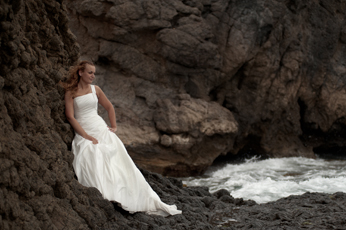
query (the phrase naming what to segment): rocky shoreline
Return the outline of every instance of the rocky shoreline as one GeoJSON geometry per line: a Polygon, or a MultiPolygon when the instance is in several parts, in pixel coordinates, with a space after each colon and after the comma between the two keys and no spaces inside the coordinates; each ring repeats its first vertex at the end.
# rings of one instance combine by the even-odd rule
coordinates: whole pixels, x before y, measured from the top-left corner
{"type": "Polygon", "coordinates": [[[276,153],[299,155],[307,148],[311,157],[313,147],[322,152],[333,147],[337,153],[344,144],[346,102],[344,88],[346,30],[344,25],[345,3],[338,1],[310,1],[306,3],[295,1],[246,1],[208,1],[151,0],[142,5],[140,1],[77,1],[45,0],[6,1],[0,0],[0,229],[8,230],[115,229],[345,229],[345,194],[307,194],[285,198],[275,202],[259,205],[254,202],[232,198],[225,189],[212,195],[204,187],[184,187],[180,181],[143,170],[144,175],[162,200],[183,210],[183,214],[166,218],[146,215],[142,213],[128,214],[104,199],[96,189],[84,187],[77,182],[72,167],[73,155],[70,151],[73,132],[64,115],[63,89],[58,84],[70,66],[80,58],[80,48],[96,55],[101,86],[106,86],[105,79],[112,85],[122,86],[116,91],[110,87],[107,94],[117,107],[120,125],[119,132],[135,160],[143,166],[168,175],[201,174],[220,154],[239,154],[253,150],[270,156],[276,153]],[[75,13],[79,10],[76,24],[86,22],[79,32],[92,37],[90,42],[80,43],[70,29],[66,3],[75,3],[75,13]],[[110,18],[121,26],[114,27],[92,27],[106,16],[104,8],[110,18]],[[91,42],[99,36],[103,46],[91,42]],[[114,61],[116,65],[106,65],[114,61]]]}
{"type": "Polygon", "coordinates": [[[308,193],[298,196],[290,196],[277,201],[264,204],[258,204],[254,201],[250,200],[244,200],[240,198],[233,198],[227,190],[220,190],[212,194],[208,193],[208,188],[204,187],[184,187],[181,181],[173,178],[165,178],[158,174],[152,173],[142,170],[144,175],[155,191],[159,194],[163,201],[172,204],[177,204],[178,208],[183,211],[183,215],[171,216],[166,218],[154,216],[149,216],[142,213],[130,214],[123,211],[119,208],[116,208],[115,214],[115,221],[106,223],[101,229],[137,229],[147,230],[152,229],[169,230],[198,229],[202,230],[209,229],[276,229],[290,229],[294,230],[301,229],[346,229],[346,194],[341,192],[333,194],[313,193],[308,193]]]}

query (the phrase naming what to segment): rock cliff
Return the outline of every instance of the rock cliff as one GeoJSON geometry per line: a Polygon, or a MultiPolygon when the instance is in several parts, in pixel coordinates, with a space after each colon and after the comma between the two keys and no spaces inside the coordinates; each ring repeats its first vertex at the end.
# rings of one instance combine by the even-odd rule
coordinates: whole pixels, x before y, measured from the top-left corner
{"type": "Polygon", "coordinates": [[[82,57],[97,62],[98,82],[116,107],[119,126],[119,135],[126,145],[135,162],[144,168],[166,175],[200,174],[220,155],[236,155],[257,154],[266,157],[279,157],[294,156],[315,157],[314,152],[322,154],[331,150],[336,153],[344,148],[346,103],[345,84],[345,50],[346,46],[345,3],[340,1],[317,0],[305,2],[296,1],[262,0],[243,1],[205,0],[201,1],[161,0],[99,1],[67,0],[71,28],[81,46],[82,57]]]}
{"type": "Polygon", "coordinates": [[[0,105],[0,229],[94,229],[114,214],[109,211],[114,209],[112,204],[102,199],[100,193],[94,189],[86,189],[76,181],[72,167],[73,156],[68,148],[74,134],[64,116],[63,91],[57,84],[69,66],[79,58],[79,48],[74,36],[68,28],[68,20],[65,8],[61,1],[45,0],[7,1],[0,0],[0,7],[0,105]]]}

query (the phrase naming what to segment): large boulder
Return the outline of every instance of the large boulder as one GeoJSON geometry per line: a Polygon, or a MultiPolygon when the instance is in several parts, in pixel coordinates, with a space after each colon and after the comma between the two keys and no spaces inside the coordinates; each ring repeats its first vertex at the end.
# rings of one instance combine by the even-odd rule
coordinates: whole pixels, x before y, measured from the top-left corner
{"type": "Polygon", "coordinates": [[[206,0],[202,1],[160,0],[99,1],[67,0],[71,28],[81,46],[82,57],[97,62],[98,81],[116,108],[119,127],[118,135],[122,139],[136,163],[147,169],[169,175],[189,175],[201,173],[220,155],[257,154],[267,157],[281,157],[294,156],[315,157],[314,151],[320,153],[332,146],[337,151],[344,147],[345,135],[346,96],[344,84],[346,36],[345,17],[345,4],[339,1],[265,1],[261,0],[241,1],[206,0]]]}

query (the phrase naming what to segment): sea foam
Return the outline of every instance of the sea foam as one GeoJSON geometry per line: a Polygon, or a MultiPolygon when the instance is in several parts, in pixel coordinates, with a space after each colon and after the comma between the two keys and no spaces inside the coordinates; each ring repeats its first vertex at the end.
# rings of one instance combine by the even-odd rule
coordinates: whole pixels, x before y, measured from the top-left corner
{"type": "Polygon", "coordinates": [[[218,166],[212,166],[202,177],[194,177],[184,178],[182,182],[190,186],[208,186],[211,193],[221,189],[227,189],[233,197],[253,200],[259,203],[264,203],[277,200],[290,195],[299,195],[308,192],[321,192],[325,193],[346,192],[346,161],[342,161],[338,160],[328,161],[321,159],[312,159],[297,157],[289,158],[269,159],[260,161],[255,158],[248,160],[244,163],[240,164],[227,164],[222,167],[218,166]]]}

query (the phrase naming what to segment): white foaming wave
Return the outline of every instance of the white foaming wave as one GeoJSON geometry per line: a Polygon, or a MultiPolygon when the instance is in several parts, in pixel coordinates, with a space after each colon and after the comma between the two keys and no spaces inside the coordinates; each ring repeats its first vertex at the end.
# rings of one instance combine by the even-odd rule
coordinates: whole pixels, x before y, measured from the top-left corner
{"type": "Polygon", "coordinates": [[[305,159],[303,158],[297,158],[299,159],[291,158],[282,158],[280,159],[270,159],[259,161],[246,161],[245,163],[239,164],[229,164],[227,165],[223,168],[210,173],[210,175],[215,176],[227,174],[230,172],[235,172],[250,171],[252,170],[257,171],[263,169],[274,171],[281,171],[281,170],[285,171],[292,170],[296,168],[297,164],[296,162],[300,159],[305,159]]]}
{"type": "Polygon", "coordinates": [[[345,186],[346,177],[328,178],[321,177],[317,177],[312,179],[300,182],[288,181],[274,181],[268,177],[264,180],[253,183],[244,182],[240,189],[235,190],[230,189],[232,196],[236,198],[250,199],[255,201],[258,203],[264,203],[276,200],[291,195],[300,195],[306,192],[334,193],[339,191],[346,192],[346,184],[345,186]]]}
{"type": "Polygon", "coordinates": [[[267,178],[264,180],[253,183],[244,183],[240,189],[236,190],[232,190],[231,195],[236,198],[242,198],[246,200],[250,199],[255,201],[258,203],[264,203],[276,200],[280,198],[289,196],[290,195],[299,195],[304,192],[299,191],[299,187],[297,183],[289,181],[283,181],[279,182],[275,181],[270,178],[267,178]]]}
{"type": "Polygon", "coordinates": [[[314,192],[333,193],[341,191],[346,192],[346,183],[345,185],[346,180],[346,176],[332,177],[324,177],[318,176],[318,177],[310,179],[310,180],[303,181],[299,183],[302,188],[303,189],[307,191],[314,192]]]}
{"type": "Polygon", "coordinates": [[[186,183],[190,186],[205,186],[209,187],[211,193],[221,189],[227,189],[233,197],[253,200],[259,203],[264,203],[277,200],[277,199],[291,195],[299,195],[308,192],[317,192],[332,193],[340,191],[346,192],[346,161],[326,161],[319,159],[312,159],[297,157],[290,158],[270,159],[259,161],[256,159],[249,160],[242,164],[229,164],[220,169],[210,170],[206,173],[207,178],[189,178],[186,183]]]}

